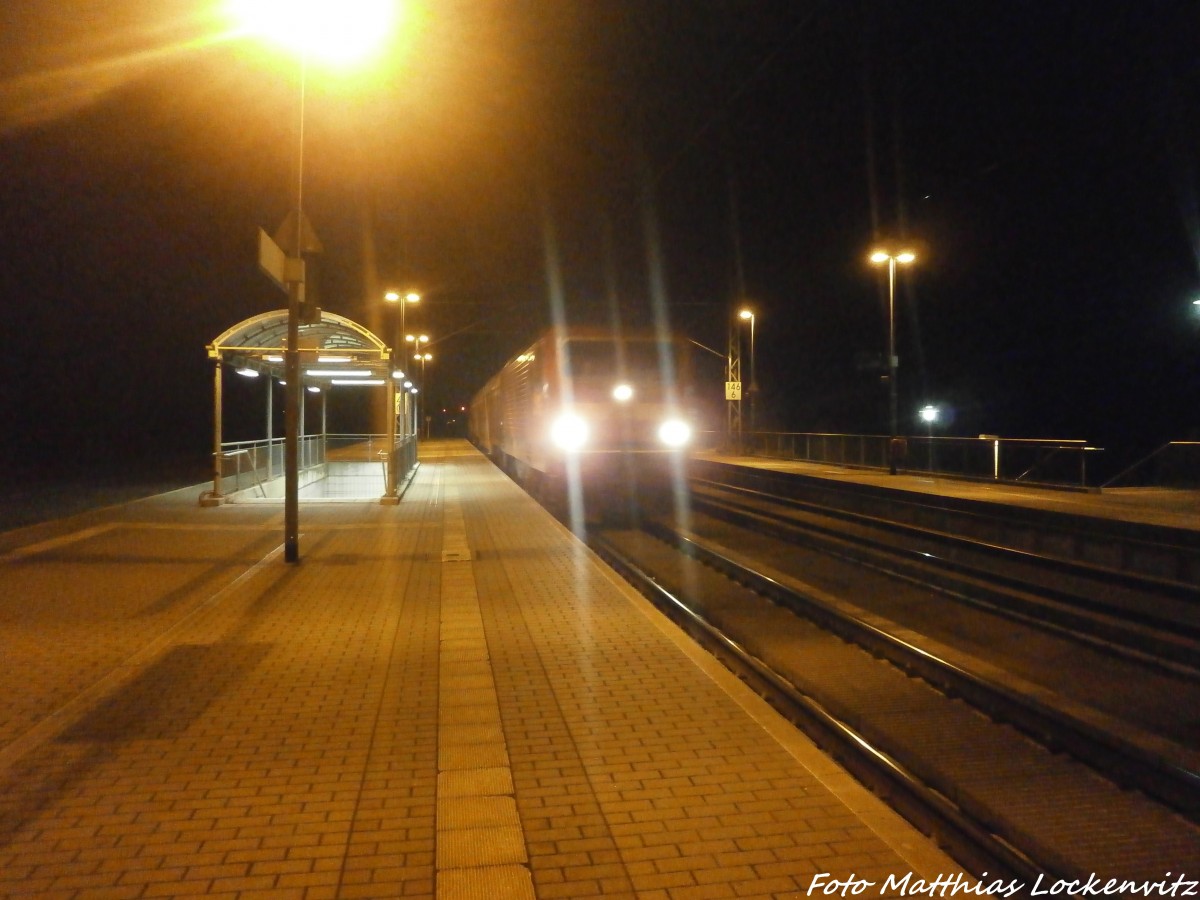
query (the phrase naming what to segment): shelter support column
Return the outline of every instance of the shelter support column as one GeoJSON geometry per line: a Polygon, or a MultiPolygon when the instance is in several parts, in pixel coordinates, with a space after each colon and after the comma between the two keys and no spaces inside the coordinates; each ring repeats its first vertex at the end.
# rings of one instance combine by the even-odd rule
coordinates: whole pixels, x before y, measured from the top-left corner
{"type": "Polygon", "coordinates": [[[222,363],[219,357],[215,360],[213,390],[213,433],[212,456],[213,489],[201,497],[201,506],[217,506],[223,501],[222,488],[222,471],[223,461],[222,457],[223,381],[222,363]]]}
{"type": "Polygon", "coordinates": [[[396,427],[398,406],[398,394],[396,390],[395,378],[389,374],[387,392],[387,434],[386,479],[385,492],[381,499],[381,503],[387,505],[398,503],[397,488],[398,461],[397,456],[397,431],[396,427]]]}

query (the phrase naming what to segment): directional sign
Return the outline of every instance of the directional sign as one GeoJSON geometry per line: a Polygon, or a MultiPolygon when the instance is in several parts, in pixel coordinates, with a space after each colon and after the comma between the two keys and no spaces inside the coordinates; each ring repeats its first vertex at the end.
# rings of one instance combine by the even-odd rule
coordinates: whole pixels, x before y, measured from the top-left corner
{"type": "Polygon", "coordinates": [[[264,230],[259,227],[259,265],[261,270],[286,292],[287,288],[287,255],[264,230]]]}

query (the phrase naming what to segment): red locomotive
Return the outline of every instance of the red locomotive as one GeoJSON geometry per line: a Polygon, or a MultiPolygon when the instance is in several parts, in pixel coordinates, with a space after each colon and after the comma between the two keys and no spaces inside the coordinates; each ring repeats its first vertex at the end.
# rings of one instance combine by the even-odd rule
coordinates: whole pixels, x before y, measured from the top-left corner
{"type": "Polygon", "coordinates": [[[588,519],[630,509],[661,508],[670,502],[693,436],[689,342],[676,336],[640,332],[618,334],[594,327],[550,330],[526,350],[512,358],[473,398],[469,416],[469,435],[474,444],[535,495],[581,502],[588,519]]]}

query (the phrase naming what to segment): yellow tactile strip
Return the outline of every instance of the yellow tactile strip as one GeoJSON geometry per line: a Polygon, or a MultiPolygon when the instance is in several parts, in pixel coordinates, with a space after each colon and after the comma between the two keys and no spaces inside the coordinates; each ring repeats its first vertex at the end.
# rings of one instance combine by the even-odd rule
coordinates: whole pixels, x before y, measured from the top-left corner
{"type": "Polygon", "coordinates": [[[437,863],[437,895],[440,900],[502,897],[534,900],[524,836],[517,810],[487,642],[480,613],[471,558],[457,485],[447,484],[444,495],[439,676],[437,863]]]}

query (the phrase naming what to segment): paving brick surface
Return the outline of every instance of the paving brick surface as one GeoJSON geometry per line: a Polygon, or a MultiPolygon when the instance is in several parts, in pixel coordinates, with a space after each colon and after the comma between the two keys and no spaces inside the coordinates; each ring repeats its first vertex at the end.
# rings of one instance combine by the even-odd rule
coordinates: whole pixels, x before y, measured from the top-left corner
{"type": "Polygon", "coordinates": [[[0,897],[546,897],[800,897],[816,871],[871,877],[954,867],[797,738],[755,698],[685,647],[685,642],[516,487],[465,444],[426,444],[419,473],[399,506],[367,502],[301,505],[301,563],[281,562],[281,507],[251,504],[199,509],[193,496],[170,495],[0,537],[0,897]]]}

